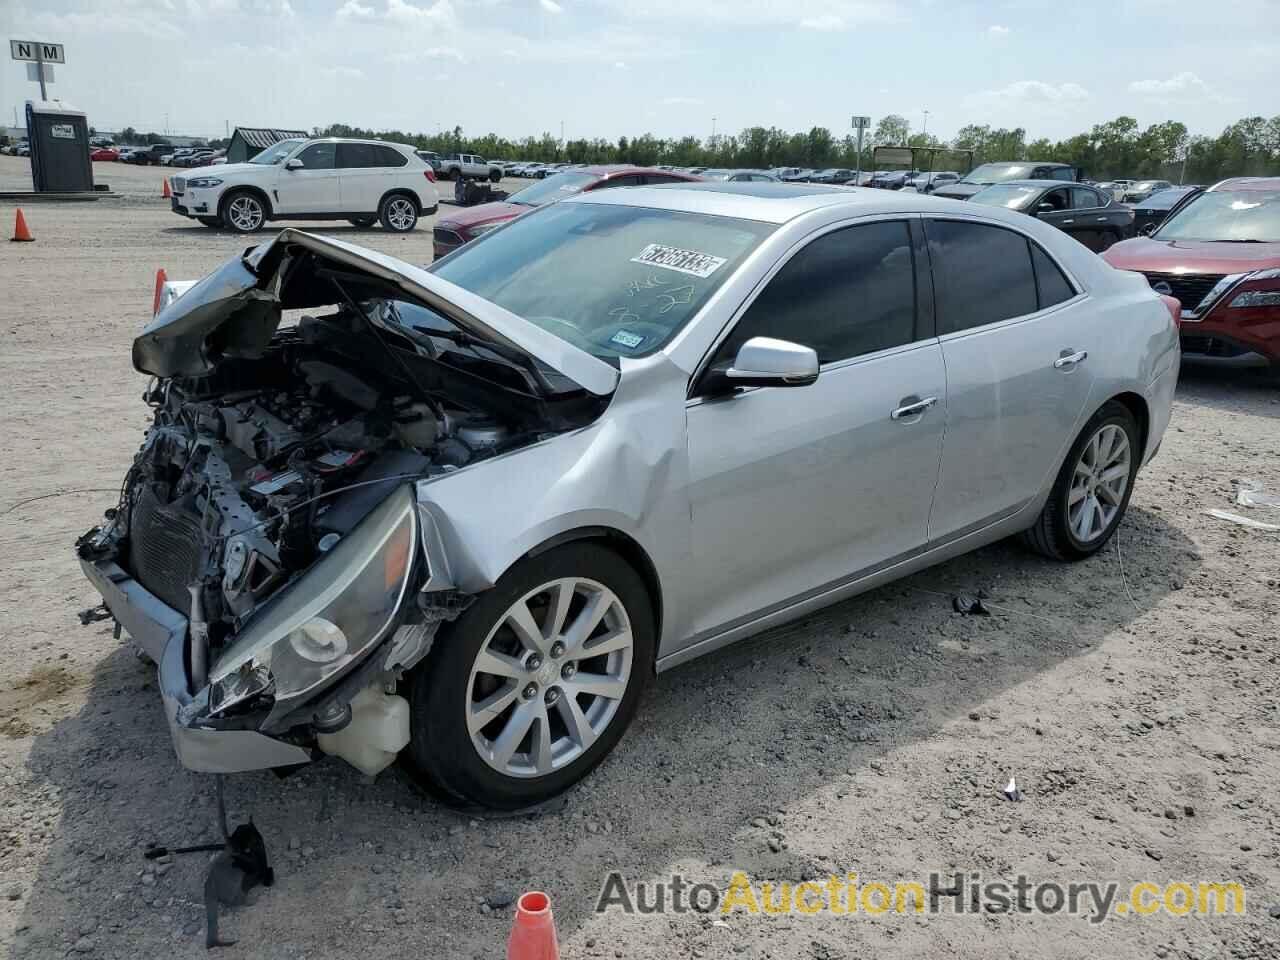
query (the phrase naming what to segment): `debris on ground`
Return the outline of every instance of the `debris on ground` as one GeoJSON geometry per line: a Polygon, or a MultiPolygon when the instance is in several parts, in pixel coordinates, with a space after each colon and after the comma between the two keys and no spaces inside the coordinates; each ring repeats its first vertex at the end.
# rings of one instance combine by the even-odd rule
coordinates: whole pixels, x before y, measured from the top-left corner
{"type": "Polygon", "coordinates": [[[1205,511],[1208,516],[1234,523],[1248,528],[1269,531],[1280,531],[1280,524],[1269,523],[1257,520],[1224,510],[1214,508],[1205,511]]]}

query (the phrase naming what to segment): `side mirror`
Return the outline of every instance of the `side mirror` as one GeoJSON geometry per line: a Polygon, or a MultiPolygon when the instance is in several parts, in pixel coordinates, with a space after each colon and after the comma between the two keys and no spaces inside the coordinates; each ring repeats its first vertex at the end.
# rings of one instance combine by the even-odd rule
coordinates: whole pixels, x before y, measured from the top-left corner
{"type": "Polygon", "coordinates": [[[1139,231],[1140,235],[1145,236],[1152,234],[1158,225],[1157,223],[1153,221],[1143,225],[1139,231]]]}
{"type": "Polygon", "coordinates": [[[1055,208],[1050,202],[1042,202],[1037,205],[1037,210],[1039,213],[1054,212],[1055,208]]]}
{"type": "Polygon", "coordinates": [[[739,387],[793,387],[806,386],[815,382],[819,374],[819,360],[813,348],[769,337],[753,337],[742,344],[733,362],[727,365],[719,364],[709,370],[705,383],[707,392],[714,394],[728,393],[739,387]]]}
{"type": "Polygon", "coordinates": [[[290,170],[304,169],[305,165],[299,158],[292,158],[285,162],[285,169],[290,170]]]}

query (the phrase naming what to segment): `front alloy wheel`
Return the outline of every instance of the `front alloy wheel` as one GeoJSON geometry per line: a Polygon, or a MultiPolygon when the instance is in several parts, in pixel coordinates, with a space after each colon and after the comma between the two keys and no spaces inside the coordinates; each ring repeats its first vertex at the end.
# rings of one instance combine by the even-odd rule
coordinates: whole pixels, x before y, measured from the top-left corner
{"type": "Polygon", "coordinates": [[[448,801],[515,810],[554,796],[587,774],[613,748],[634,713],[653,658],[653,616],[648,592],[636,572],[618,555],[596,543],[572,543],[519,562],[454,623],[437,635],[431,654],[406,683],[412,706],[412,738],[403,758],[411,773],[448,801]]]}
{"type": "Polygon", "coordinates": [[[263,202],[254,194],[246,192],[239,192],[231,195],[227,200],[222,217],[223,223],[237,232],[252,233],[262,228],[266,218],[266,211],[263,202]]]}

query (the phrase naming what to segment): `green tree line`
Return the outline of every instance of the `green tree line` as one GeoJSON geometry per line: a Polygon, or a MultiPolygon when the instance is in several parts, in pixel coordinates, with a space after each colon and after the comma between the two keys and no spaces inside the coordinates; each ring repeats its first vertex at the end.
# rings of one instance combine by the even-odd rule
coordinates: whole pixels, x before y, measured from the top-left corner
{"type": "MultiPolygon", "coordinates": [[[[1003,160],[1052,160],[1080,166],[1091,179],[1158,177],[1178,181],[1206,183],[1233,175],[1280,175],[1280,118],[1246,117],[1227,126],[1217,137],[1190,136],[1184,123],[1168,120],[1142,129],[1134,118],[1122,116],[1058,142],[1043,138],[1028,141],[1025,129],[965,125],[949,143],[926,133],[910,134],[907,119],[891,114],[881,119],[863,146],[860,168],[872,170],[874,145],[938,148],[931,167],[967,171],[970,150],[973,164],[1003,160]]],[[[491,133],[479,136],[465,134],[461,126],[435,134],[413,134],[398,130],[373,130],[339,124],[313,130],[317,136],[377,137],[440,152],[467,152],[493,159],[690,166],[768,168],[783,166],[853,168],[859,165],[855,138],[851,135],[836,136],[826,127],[814,127],[805,132],[788,132],[776,127],[748,127],[736,135],[662,139],[647,133],[611,141],[602,138],[559,140],[550,133],[513,140],[491,133]]],[[[917,154],[918,165],[928,167],[927,155],[917,154]]]]}

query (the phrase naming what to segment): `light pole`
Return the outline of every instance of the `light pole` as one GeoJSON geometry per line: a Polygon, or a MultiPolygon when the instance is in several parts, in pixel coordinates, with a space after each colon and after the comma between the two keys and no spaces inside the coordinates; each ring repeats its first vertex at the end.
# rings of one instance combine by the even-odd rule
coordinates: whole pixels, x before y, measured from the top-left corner
{"type": "Polygon", "coordinates": [[[923,113],[922,138],[927,132],[927,123],[929,112],[926,108],[923,113]]]}

